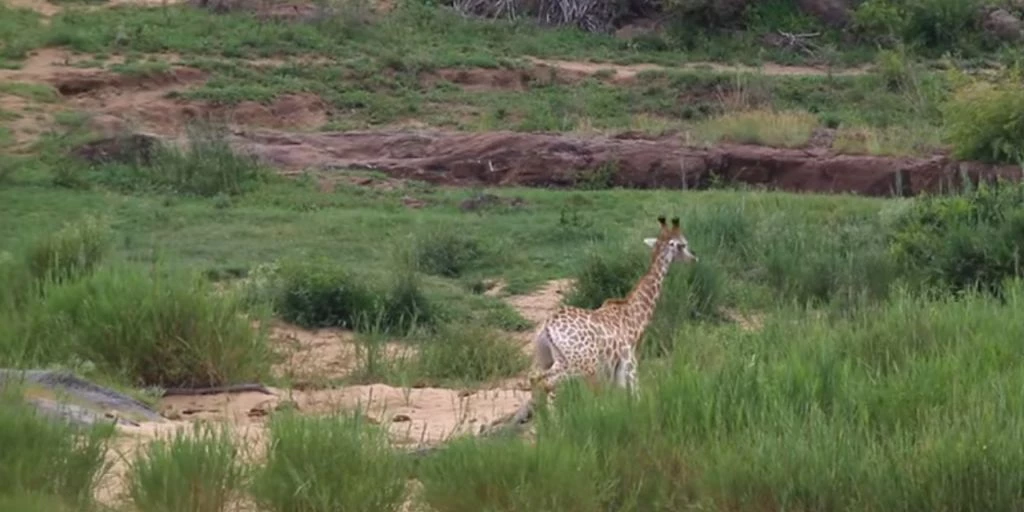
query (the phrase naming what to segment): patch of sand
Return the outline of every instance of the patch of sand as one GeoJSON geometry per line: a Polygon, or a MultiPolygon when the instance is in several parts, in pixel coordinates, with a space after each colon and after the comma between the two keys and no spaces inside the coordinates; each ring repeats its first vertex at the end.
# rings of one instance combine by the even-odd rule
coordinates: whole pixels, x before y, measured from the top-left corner
{"type": "Polygon", "coordinates": [[[559,279],[548,282],[535,292],[524,295],[507,296],[506,301],[526,319],[538,325],[557,310],[565,293],[571,288],[573,281],[569,279],[559,279]]]}
{"type": "MultiPolygon", "coordinates": [[[[293,386],[306,387],[352,376],[365,361],[367,348],[359,344],[354,333],[343,329],[330,328],[309,330],[277,321],[271,328],[270,336],[273,341],[275,350],[285,359],[274,366],[274,373],[278,376],[290,381],[293,386]]],[[[394,342],[386,342],[381,348],[383,357],[389,361],[400,361],[416,355],[414,348],[406,344],[394,342]]]]}
{"type": "MultiPolygon", "coordinates": [[[[455,435],[479,433],[482,426],[517,409],[529,394],[518,390],[495,390],[464,391],[440,388],[402,388],[381,384],[371,384],[328,389],[302,391],[268,388],[272,395],[254,392],[200,396],[169,396],[159,402],[164,415],[183,419],[221,422],[247,431],[254,426],[265,426],[267,418],[279,407],[295,407],[300,413],[318,415],[361,409],[370,419],[387,428],[395,445],[416,446],[437,444],[455,435]]],[[[126,426],[120,428],[127,434],[145,437],[173,430],[182,421],[176,420],[165,424],[143,424],[138,427],[126,426]]]]}

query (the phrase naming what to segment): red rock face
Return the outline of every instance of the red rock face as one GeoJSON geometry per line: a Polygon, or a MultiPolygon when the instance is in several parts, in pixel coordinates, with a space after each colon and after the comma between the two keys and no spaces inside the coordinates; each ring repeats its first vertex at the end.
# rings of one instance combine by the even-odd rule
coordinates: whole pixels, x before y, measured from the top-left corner
{"type": "Polygon", "coordinates": [[[834,154],[826,149],[783,149],[745,145],[725,145],[712,148],[686,147],[678,137],[643,138],[628,134],[612,137],[589,137],[554,134],[505,132],[467,133],[432,131],[376,131],[312,133],[285,133],[273,131],[249,131],[232,136],[233,143],[278,167],[288,170],[307,168],[336,169],[375,169],[394,177],[420,180],[438,184],[463,186],[486,185],[510,185],[540,187],[574,187],[594,172],[606,172],[611,185],[634,188],[704,188],[714,181],[798,192],[847,193],[871,196],[913,195],[959,188],[966,176],[973,182],[998,178],[1021,180],[1021,167],[958,161],[942,154],[924,158],[834,154]]]}

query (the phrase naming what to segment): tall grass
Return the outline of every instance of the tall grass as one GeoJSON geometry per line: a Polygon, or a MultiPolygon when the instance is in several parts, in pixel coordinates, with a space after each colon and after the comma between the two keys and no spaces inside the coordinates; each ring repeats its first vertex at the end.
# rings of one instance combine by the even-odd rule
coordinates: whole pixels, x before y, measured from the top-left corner
{"type": "Polygon", "coordinates": [[[422,376],[430,379],[483,381],[499,378],[513,377],[526,369],[528,362],[518,344],[506,338],[494,330],[478,324],[445,324],[438,332],[421,344],[419,352],[419,371],[422,376]]]}
{"type": "Polygon", "coordinates": [[[269,351],[264,334],[253,328],[246,316],[249,311],[234,294],[215,294],[211,285],[196,274],[173,268],[122,265],[104,267],[77,281],[63,284],[49,283],[44,288],[44,297],[21,309],[6,339],[0,340],[1,352],[26,364],[65,363],[72,359],[91,362],[105,373],[135,384],[171,387],[205,386],[256,380],[265,375],[269,365],[269,351]]]}
{"type": "Polygon", "coordinates": [[[703,122],[694,127],[695,136],[699,139],[710,143],[725,142],[762,145],[777,147],[801,147],[807,144],[819,123],[815,116],[807,112],[793,111],[752,110],[748,111],[728,113],[703,122]]]}
{"type": "Polygon", "coordinates": [[[216,429],[212,425],[193,424],[193,432],[177,431],[172,439],[160,439],[150,443],[147,450],[139,452],[132,463],[128,490],[137,509],[155,512],[219,512],[225,510],[238,497],[244,483],[245,469],[239,460],[238,450],[227,428],[216,429]]]}
{"type": "Polygon", "coordinates": [[[465,437],[452,442],[420,465],[416,474],[424,486],[420,498],[432,510],[439,512],[475,512],[484,510],[503,512],[534,510],[547,512],[562,511],[570,512],[599,510],[603,497],[592,484],[601,476],[594,465],[596,446],[582,449],[569,443],[545,444],[543,449],[534,450],[520,440],[511,438],[487,440],[465,437]]]}
{"type": "Polygon", "coordinates": [[[557,397],[552,414],[540,416],[536,443],[502,448],[479,441],[454,451],[423,471],[424,493],[439,510],[509,509],[508,482],[513,479],[521,490],[548,485],[552,479],[582,497],[573,510],[678,510],[683,509],[905,511],[945,509],[970,510],[1013,510],[1021,505],[1018,468],[1024,461],[1024,400],[1017,391],[1024,383],[1019,340],[1024,333],[1024,319],[1015,312],[1024,304],[1024,282],[1009,284],[1005,303],[974,293],[959,299],[928,299],[900,289],[883,304],[866,307],[842,319],[807,314],[802,308],[782,309],[761,330],[709,329],[694,324],[677,333],[687,341],[677,344],[671,364],[664,370],[644,365],[640,400],[630,400],[626,393],[594,393],[571,382],[557,397]],[[572,470],[553,475],[541,470],[508,478],[506,466],[520,467],[533,460],[550,460],[569,447],[577,454],[572,470]],[[454,482],[478,492],[454,493],[454,482]],[[495,471],[480,471],[484,464],[498,465],[495,471]]]}
{"type": "Polygon", "coordinates": [[[92,216],[86,216],[80,220],[66,223],[58,230],[30,241],[23,247],[0,258],[0,280],[5,284],[0,289],[0,315],[4,311],[13,311],[37,296],[45,282],[60,283],[79,278],[93,271],[109,253],[112,247],[113,233],[107,220],[92,216]]]}
{"type": "Polygon", "coordinates": [[[115,431],[111,425],[98,425],[94,427],[81,427],[40,414],[22,399],[19,387],[12,382],[0,386],[0,475],[0,503],[6,502],[12,507],[3,510],[57,510],[62,503],[69,510],[86,510],[93,504],[93,492],[99,478],[106,469],[105,456],[109,440],[115,431]]]}
{"type": "Polygon", "coordinates": [[[406,475],[402,458],[390,448],[385,433],[372,426],[361,415],[337,415],[305,418],[285,413],[273,416],[270,426],[270,442],[266,462],[256,473],[252,493],[263,508],[275,512],[325,512],[341,510],[357,510],[369,512],[398,511],[405,498],[406,475]]]}
{"type": "Polygon", "coordinates": [[[167,145],[156,146],[149,155],[139,154],[134,162],[123,164],[105,164],[95,169],[96,179],[102,184],[124,191],[158,191],[205,197],[213,197],[219,195],[237,195],[249,191],[269,178],[270,171],[254,157],[238,152],[229,142],[226,129],[210,123],[194,123],[187,126],[187,145],[183,148],[167,145]]]}
{"type": "Polygon", "coordinates": [[[59,230],[39,239],[27,249],[26,260],[29,274],[36,279],[48,279],[59,282],[86,274],[93,270],[111,250],[113,234],[108,222],[95,217],[88,216],[81,220],[67,223],[59,230]]]}

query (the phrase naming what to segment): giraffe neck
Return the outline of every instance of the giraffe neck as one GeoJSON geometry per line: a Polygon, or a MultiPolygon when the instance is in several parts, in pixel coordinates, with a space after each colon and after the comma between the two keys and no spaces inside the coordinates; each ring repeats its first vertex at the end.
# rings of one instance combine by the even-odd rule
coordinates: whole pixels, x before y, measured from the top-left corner
{"type": "Polygon", "coordinates": [[[652,318],[658,300],[660,296],[664,279],[667,274],[671,261],[669,255],[660,250],[658,256],[652,259],[651,265],[646,273],[637,283],[627,297],[626,313],[630,324],[635,330],[634,335],[634,342],[638,341],[640,336],[652,318]]]}

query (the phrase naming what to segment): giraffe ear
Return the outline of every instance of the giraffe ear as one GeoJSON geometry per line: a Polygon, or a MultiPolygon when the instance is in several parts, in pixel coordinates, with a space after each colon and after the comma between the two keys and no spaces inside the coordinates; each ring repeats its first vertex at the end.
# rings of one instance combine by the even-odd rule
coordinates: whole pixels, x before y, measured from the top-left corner
{"type": "Polygon", "coordinates": [[[657,238],[644,238],[644,243],[653,248],[656,244],[657,242],[657,238]]]}

